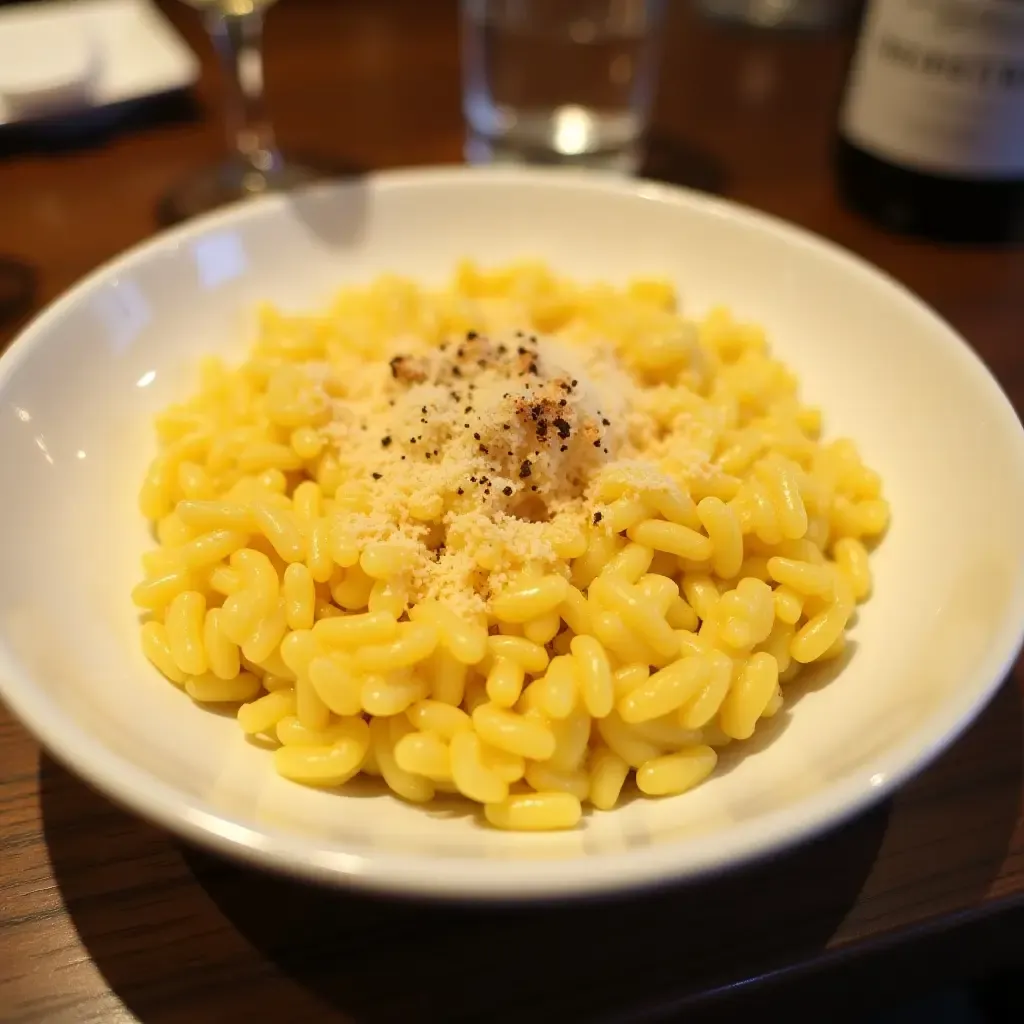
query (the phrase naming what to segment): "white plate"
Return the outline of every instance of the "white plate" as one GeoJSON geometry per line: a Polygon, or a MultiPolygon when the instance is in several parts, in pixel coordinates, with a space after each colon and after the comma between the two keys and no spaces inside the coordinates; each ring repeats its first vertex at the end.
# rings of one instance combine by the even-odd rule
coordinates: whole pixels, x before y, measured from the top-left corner
{"type": "Polygon", "coordinates": [[[52,0],[0,9],[0,125],[30,120],[42,113],[58,113],[65,105],[69,110],[101,107],[190,87],[198,78],[199,60],[157,8],[148,0],[52,0]],[[32,60],[20,59],[26,51],[31,53],[32,60]]]}
{"type": "Polygon", "coordinates": [[[1024,437],[1012,408],[980,362],[946,324],[898,284],[838,248],[776,220],[718,200],[651,184],[561,172],[455,169],[391,173],[230,209],[156,238],[93,274],[34,321],[0,363],[0,553],[0,690],[7,702],[54,754],[109,795],[190,839],[253,862],[319,880],[393,892],[510,897],[593,892],[696,877],[785,847],[839,822],[888,793],[952,742],[988,700],[1016,655],[1024,619],[1024,530],[1024,437]],[[807,398],[825,407],[828,434],[851,434],[883,476],[894,511],[893,527],[875,558],[876,592],[855,626],[855,655],[838,677],[800,698],[741,761],[728,754],[712,780],[680,798],[636,801],[612,812],[588,815],[578,832],[513,836],[485,829],[460,810],[424,810],[367,788],[341,796],[304,789],[274,777],[267,754],[245,743],[232,720],[199,709],[153,671],[139,652],[135,614],[128,597],[148,535],[134,499],[152,445],[150,414],[190,390],[197,357],[212,350],[240,355],[251,336],[253,302],[264,298],[301,310],[326,300],[338,286],[388,270],[438,281],[465,254],[490,262],[535,255],[576,276],[618,279],[643,271],[669,274],[695,312],[720,301],[767,326],[776,350],[801,374],[807,398]]]}

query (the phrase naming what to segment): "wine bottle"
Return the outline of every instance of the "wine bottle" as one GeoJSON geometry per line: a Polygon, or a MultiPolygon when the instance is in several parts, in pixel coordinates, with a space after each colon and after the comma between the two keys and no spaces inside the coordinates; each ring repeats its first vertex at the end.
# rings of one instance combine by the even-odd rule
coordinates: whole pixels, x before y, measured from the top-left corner
{"type": "Polygon", "coordinates": [[[1024,2],[1020,0],[872,0],[867,4],[840,114],[836,163],[840,194],[851,207],[892,230],[944,241],[982,243],[1024,240],[1024,2]]]}

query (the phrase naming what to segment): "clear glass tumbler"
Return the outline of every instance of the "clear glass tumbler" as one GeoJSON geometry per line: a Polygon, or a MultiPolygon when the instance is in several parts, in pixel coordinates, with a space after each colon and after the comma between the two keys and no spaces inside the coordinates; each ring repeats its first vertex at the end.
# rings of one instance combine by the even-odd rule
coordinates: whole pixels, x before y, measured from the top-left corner
{"type": "Polygon", "coordinates": [[[278,149],[273,129],[264,107],[262,53],[264,11],[276,0],[183,0],[203,12],[205,24],[220,58],[227,85],[226,116],[231,154],[220,163],[199,169],[171,190],[161,203],[160,216],[166,223],[181,220],[225,204],[271,191],[287,190],[310,182],[319,175],[312,169],[286,161],[278,149]]]}
{"type": "Polygon", "coordinates": [[[767,28],[813,30],[837,28],[848,24],[852,19],[858,5],[858,0],[699,0],[699,10],[711,17],[741,23],[752,27],[767,28]]]}
{"type": "Polygon", "coordinates": [[[463,105],[467,126],[466,156],[470,163],[505,162],[575,165],[632,171],[638,166],[655,90],[659,55],[659,32],[664,20],[666,0],[462,0],[463,105]]]}

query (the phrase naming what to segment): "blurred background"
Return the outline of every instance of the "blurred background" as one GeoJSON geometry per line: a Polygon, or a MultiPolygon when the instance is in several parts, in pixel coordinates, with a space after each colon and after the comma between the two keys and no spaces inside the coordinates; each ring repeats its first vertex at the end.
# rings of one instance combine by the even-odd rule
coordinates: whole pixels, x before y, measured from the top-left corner
{"type": "Polygon", "coordinates": [[[239,197],[326,176],[401,166],[491,160],[608,167],[725,194],[799,220],[807,205],[806,184],[830,194],[832,133],[860,4],[845,0],[466,0],[171,0],[0,0],[0,254],[0,307],[9,322],[95,265],[156,228],[239,197]],[[53,232],[68,231],[57,264],[47,258],[53,232]],[[777,144],[784,123],[787,145],[777,144]]]}
{"type": "MultiPolygon", "coordinates": [[[[962,11],[1005,14],[1006,0],[920,5],[903,0],[866,6],[858,0],[464,0],[45,0],[33,3],[0,0],[0,160],[7,160],[0,242],[12,258],[34,265],[33,241],[63,221],[48,184],[73,170],[85,235],[113,232],[103,251],[110,254],[152,229],[246,195],[304,184],[313,178],[390,167],[463,161],[562,164],[633,173],[727,195],[796,220],[858,247],[861,229],[843,218],[852,208],[887,229],[943,241],[992,242],[1019,238],[1024,148],[1021,116],[964,92],[981,80],[971,68],[935,63],[960,53],[1010,61],[1020,27],[982,19],[965,27],[962,11]],[[125,216],[106,216],[113,202],[125,216]]],[[[4,270],[0,298],[8,309],[25,282],[4,270]]],[[[992,84],[1013,72],[1012,63],[989,70],[992,84]]]]}

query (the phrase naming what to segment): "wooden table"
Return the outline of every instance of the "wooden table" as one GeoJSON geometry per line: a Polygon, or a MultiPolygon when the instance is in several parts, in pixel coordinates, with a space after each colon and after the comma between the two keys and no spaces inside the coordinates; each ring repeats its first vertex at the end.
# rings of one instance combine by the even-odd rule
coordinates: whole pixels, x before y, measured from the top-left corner
{"type": "MultiPolygon", "coordinates": [[[[1024,960],[1024,771],[1021,751],[1024,674],[1019,667],[979,722],[945,757],[884,807],[778,861],[684,891],[670,891],[603,905],[511,910],[424,907],[316,891],[216,861],[113,806],[59,767],[0,708],[0,1022],[257,1021],[294,1011],[302,1021],[634,1021],[728,1015],[750,1003],[836,1018],[927,985],[1024,960]]],[[[711,188],[814,229],[875,261],[928,299],[966,335],[1018,405],[1024,402],[1024,255],[987,250],[955,251],[889,237],[844,211],[835,199],[828,149],[849,42],[840,38],[735,34],[701,24],[677,0],[658,110],[655,174],[711,188]]],[[[360,168],[458,161],[461,153],[456,6],[448,0],[289,0],[269,16],[267,71],[271,104],[284,145],[360,168]]],[[[79,150],[56,149],[20,132],[0,136],[0,251],[25,261],[38,276],[34,310],[100,263],[153,232],[157,199],[179,177],[220,152],[219,84],[193,13],[169,1],[165,8],[204,57],[198,104],[164,103],[126,131],[79,150]]],[[[8,311],[0,343],[19,326],[8,311]]]]}

